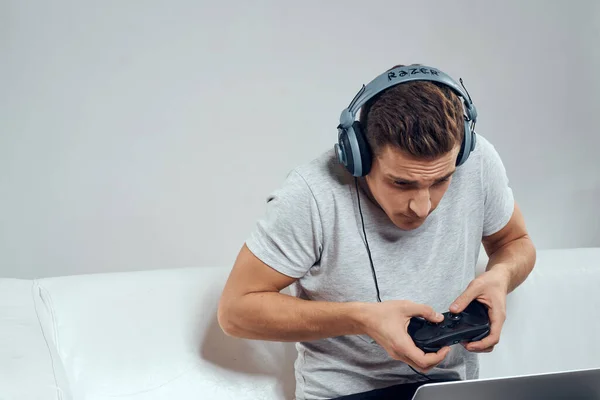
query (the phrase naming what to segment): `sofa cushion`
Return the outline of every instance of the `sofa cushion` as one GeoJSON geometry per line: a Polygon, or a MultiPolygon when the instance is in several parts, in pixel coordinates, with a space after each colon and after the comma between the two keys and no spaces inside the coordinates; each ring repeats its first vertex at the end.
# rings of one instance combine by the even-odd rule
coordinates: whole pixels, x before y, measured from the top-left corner
{"type": "Polygon", "coordinates": [[[44,279],[37,282],[41,294],[39,300],[49,318],[43,326],[53,341],[63,361],[76,399],[96,400],[117,398],[142,400],[159,399],[269,399],[292,398],[294,389],[293,364],[296,354],[292,344],[234,339],[223,334],[217,322],[216,313],[218,300],[229,271],[224,268],[191,268],[153,271],[86,275],[44,279]]]}
{"type": "Polygon", "coordinates": [[[0,399],[7,399],[32,400],[36,399],[53,400],[71,400],[68,383],[65,377],[61,362],[52,345],[49,346],[43,334],[37,315],[33,298],[34,289],[32,281],[15,279],[0,279],[0,399]]]}

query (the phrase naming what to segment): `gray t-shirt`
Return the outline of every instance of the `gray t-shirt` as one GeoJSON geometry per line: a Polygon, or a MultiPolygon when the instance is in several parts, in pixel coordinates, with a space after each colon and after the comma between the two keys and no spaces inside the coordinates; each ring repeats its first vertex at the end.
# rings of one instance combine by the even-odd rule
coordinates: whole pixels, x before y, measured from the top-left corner
{"type": "MultiPolygon", "coordinates": [[[[437,207],[419,228],[408,232],[397,228],[380,208],[370,200],[359,184],[360,198],[365,226],[382,300],[403,299],[429,305],[439,312],[444,312],[475,276],[482,237],[495,233],[507,224],[513,212],[514,200],[502,162],[494,147],[485,138],[478,136],[477,145],[467,162],[456,171],[447,191],[437,207]]],[[[268,196],[265,214],[247,240],[246,245],[259,259],[279,272],[298,279],[291,287],[292,294],[303,299],[339,302],[357,301],[376,302],[376,290],[363,236],[354,179],[338,162],[332,150],[293,170],[282,185],[268,196]]],[[[296,399],[325,399],[423,379],[402,362],[392,359],[383,348],[368,337],[361,335],[351,335],[297,343],[298,356],[295,363],[296,377],[296,399]]],[[[443,363],[428,373],[432,378],[473,379],[478,377],[478,356],[456,344],[443,363]]]]}

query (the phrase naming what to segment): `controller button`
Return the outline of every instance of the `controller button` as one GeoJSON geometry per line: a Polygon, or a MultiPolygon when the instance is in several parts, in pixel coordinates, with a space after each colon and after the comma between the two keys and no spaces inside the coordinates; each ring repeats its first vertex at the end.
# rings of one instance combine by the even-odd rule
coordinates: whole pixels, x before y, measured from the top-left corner
{"type": "Polygon", "coordinates": [[[459,320],[461,319],[461,315],[459,314],[450,314],[449,317],[451,320],[457,321],[455,320],[459,320]]]}

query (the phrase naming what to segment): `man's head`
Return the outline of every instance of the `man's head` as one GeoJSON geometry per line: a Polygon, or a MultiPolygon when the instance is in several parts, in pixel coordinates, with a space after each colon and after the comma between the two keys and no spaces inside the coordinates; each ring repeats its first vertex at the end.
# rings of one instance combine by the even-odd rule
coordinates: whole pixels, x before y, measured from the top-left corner
{"type": "Polygon", "coordinates": [[[372,195],[395,225],[402,229],[413,229],[421,225],[429,214],[436,208],[449,185],[464,134],[463,106],[458,96],[444,85],[427,81],[416,81],[404,83],[391,87],[368,101],[361,109],[359,120],[362,128],[372,152],[373,164],[366,180],[372,195]]]}

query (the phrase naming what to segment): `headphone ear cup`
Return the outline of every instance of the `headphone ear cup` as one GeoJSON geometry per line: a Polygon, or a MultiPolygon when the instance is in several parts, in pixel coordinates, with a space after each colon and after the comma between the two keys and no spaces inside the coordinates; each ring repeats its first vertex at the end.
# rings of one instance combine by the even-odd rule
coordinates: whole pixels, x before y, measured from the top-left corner
{"type": "Polygon", "coordinates": [[[353,124],[353,128],[357,141],[359,149],[362,167],[361,176],[367,175],[370,171],[372,163],[372,153],[365,136],[362,131],[361,126],[359,121],[355,121],[353,124]]]}
{"type": "Polygon", "coordinates": [[[464,161],[463,160],[463,156],[465,149],[465,140],[463,139],[462,141],[460,150],[456,159],[456,165],[457,167],[461,165],[464,161]]]}
{"type": "Polygon", "coordinates": [[[335,147],[335,150],[339,161],[346,169],[350,173],[354,174],[354,155],[352,151],[352,147],[349,141],[348,132],[344,129],[340,129],[338,136],[338,142],[335,147]]]}
{"type": "Polygon", "coordinates": [[[477,136],[475,131],[473,129],[472,133],[471,148],[471,152],[475,150],[476,144],[477,139],[476,138],[477,136]]]}
{"type": "Polygon", "coordinates": [[[463,140],[462,141],[460,150],[456,160],[456,167],[463,165],[465,163],[474,147],[474,134],[469,125],[469,121],[465,119],[463,140]]]}

